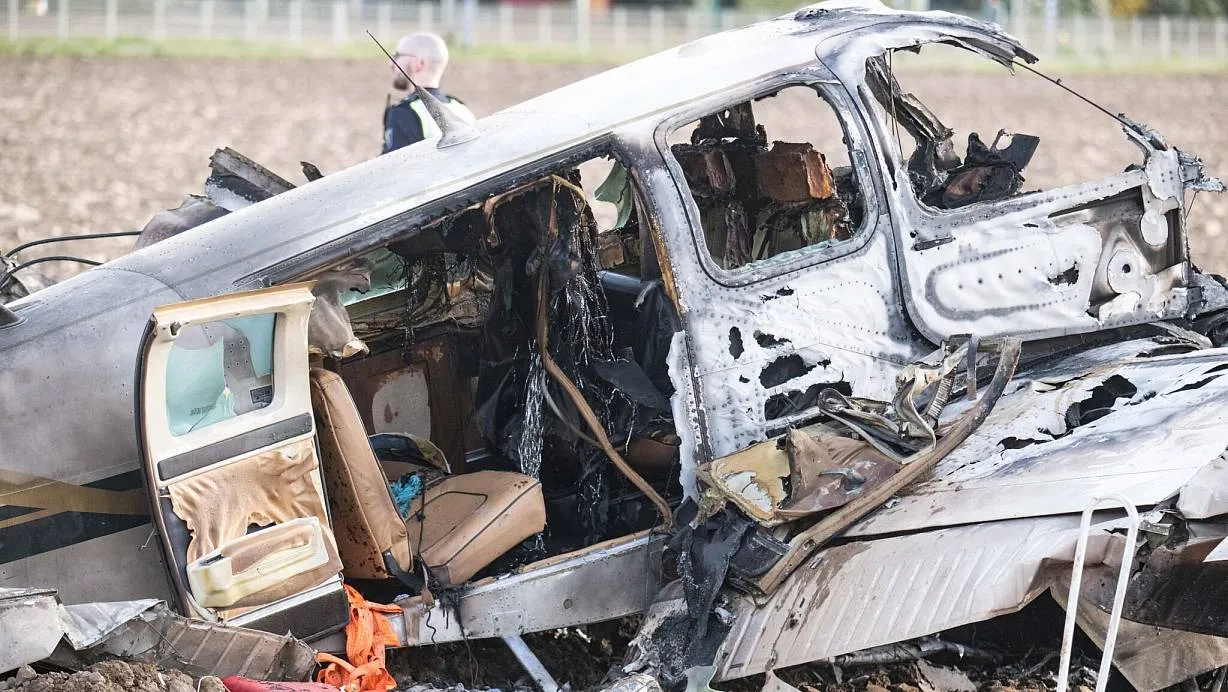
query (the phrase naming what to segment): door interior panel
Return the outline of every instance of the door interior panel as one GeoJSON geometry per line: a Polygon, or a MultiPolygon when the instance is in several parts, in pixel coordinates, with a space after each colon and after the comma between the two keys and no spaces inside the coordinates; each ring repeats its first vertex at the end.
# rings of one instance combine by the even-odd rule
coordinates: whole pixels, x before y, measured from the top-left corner
{"type": "Polygon", "coordinates": [[[148,486],[156,496],[153,505],[172,579],[186,615],[260,627],[265,622],[307,638],[340,629],[349,617],[340,575],[342,568],[332,530],[314,439],[314,423],[307,383],[307,326],[313,299],[308,285],[296,285],[166,306],[155,310],[142,354],[139,408],[148,486]]]}

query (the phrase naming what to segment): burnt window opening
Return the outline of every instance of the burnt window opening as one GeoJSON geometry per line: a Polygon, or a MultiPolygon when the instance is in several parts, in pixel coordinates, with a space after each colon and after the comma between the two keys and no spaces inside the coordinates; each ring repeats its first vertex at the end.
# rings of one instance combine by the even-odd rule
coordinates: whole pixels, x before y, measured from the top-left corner
{"type": "Polygon", "coordinates": [[[914,197],[928,208],[948,210],[1117,175],[1142,163],[1142,152],[1122,133],[1120,123],[1043,78],[1024,70],[1012,73],[1009,69],[981,55],[952,44],[933,43],[894,50],[866,61],[866,80],[870,97],[862,91],[862,98],[879,113],[889,137],[895,139],[914,197]]]}
{"type": "Polygon", "coordinates": [[[861,228],[866,204],[851,160],[844,129],[835,111],[815,87],[793,86],[726,108],[670,133],[671,151],[678,162],[699,212],[705,244],[712,259],[723,268],[731,271],[805,248],[823,246],[850,239],[861,228]]]}
{"type": "Polygon", "coordinates": [[[680,321],[660,281],[658,259],[641,237],[642,203],[633,171],[607,155],[559,165],[412,229],[368,256],[373,267],[367,289],[343,296],[351,330],[370,348],[370,355],[331,364],[342,375],[370,433],[390,432],[416,434],[437,445],[456,475],[479,471],[513,471],[538,478],[544,487],[546,531],[499,558],[475,578],[501,573],[522,564],[656,526],[661,519],[651,498],[621,473],[599,443],[602,436],[671,508],[681,500],[678,453],[681,442],[673,423],[667,355],[680,321]],[[583,407],[545,366],[537,335],[544,322],[548,355],[583,398],[583,407]],[[602,435],[590,427],[583,408],[595,413],[602,435]]]}

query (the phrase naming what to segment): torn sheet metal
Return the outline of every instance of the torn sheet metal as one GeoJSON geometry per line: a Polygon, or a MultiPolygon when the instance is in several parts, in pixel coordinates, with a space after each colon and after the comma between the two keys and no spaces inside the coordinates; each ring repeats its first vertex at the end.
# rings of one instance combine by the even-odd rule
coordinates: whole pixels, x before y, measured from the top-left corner
{"type": "Polygon", "coordinates": [[[128,622],[140,616],[162,602],[156,599],[142,599],[140,600],[105,603],[90,603],[61,606],[60,610],[64,631],[64,636],[74,649],[80,650],[87,649],[97,644],[128,622]]]}
{"type": "Polygon", "coordinates": [[[783,480],[790,476],[789,458],[781,447],[782,439],[773,439],[716,460],[702,469],[704,479],[754,519],[765,522],[774,519],[776,511],[787,498],[783,480]]]}
{"type": "MultiPolygon", "coordinates": [[[[1118,344],[1019,375],[984,424],[958,448],[939,463],[933,477],[909,487],[897,499],[850,529],[849,534],[860,536],[1012,518],[1080,512],[1093,496],[1117,492],[1143,507],[1175,495],[1228,447],[1228,349],[1207,350],[1183,355],[1133,359],[1127,357],[1146,351],[1149,341],[1118,344]],[[1113,355],[1108,365],[1092,366],[1097,356],[1113,355]]],[[[956,415],[961,407],[952,404],[945,415],[956,415]]],[[[1206,504],[1202,511],[1215,511],[1214,504],[1206,504]]]]}
{"type": "Polygon", "coordinates": [[[62,638],[63,630],[59,615],[59,602],[53,589],[16,588],[0,588],[0,674],[43,659],[50,655],[62,638]]]}
{"type": "MultiPolygon", "coordinates": [[[[548,559],[549,564],[537,564],[533,569],[469,584],[455,609],[438,601],[429,609],[409,599],[398,600],[397,605],[403,607],[404,617],[390,619],[401,640],[409,645],[440,643],[556,629],[612,619],[645,611],[661,587],[661,555],[665,541],[664,535],[639,534],[627,539],[619,539],[581,556],[573,554],[548,559]],[[628,589],[628,579],[636,584],[628,589]]],[[[331,641],[319,647],[326,650],[334,645],[331,641]]]]}
{"type": "Polygon", "coordinates": [[[922,692],[975,692],[978,688],[965,673],[959,670],[935,665],[920,659],[916,664],[918,670],[922,692]]]}
{"type": "Polygon", "coordinates": [[[85,649],[77,649],[66,640],[50,657],[51,662],[68,668],[83,669],[96,662],[112,658],[138,661],[180,670],[194,677],[238,675],[258,680],[305,680],[315,665],[315,650],[293,637],[185,618],[170,611],[164,603],[156,602],[137,616],[124,620],[139,604],[121,603],[63,607],[64,620],[82,641],[98,640],[85,649]],[[106,633],[97,639],[97,634],[105,629],[106,633]]]}
{"type": "Polygon", "coordinates": [[[210,158],[211,173],[204,186],[205,194],[218,206],[233,212],[255,203],[289,191],[295,186],[263,166],[227,146],[217,150],[210,158]]]}
{"type": "Polygon", "coordinates": [[[154,599],[62,606],[54,589],[0,589],[0,673],[28,664],[45,660],[70,669],[83,669],[96,662],[112,658],[140,661],[180,670],[195,677],[236,675],[263,680],[304,680],[315,665],[315,650],[293,637],[186,618],[172,612],[164,602],[154,599]]]}
{"type": "Polygon", "coordinates": [[[863,441],[837,435],[813,436],[806,430],[791,429],[786,436],[790,467],[790,499],[779,515],[785,518],[794,518],[844,505],[853,497],[885,481],[901,469],[902,465],[863,441]]]}
{"type": "MultiPolygon", "coordinates": [[[[1144,555],[1132,573],[1123,607],[1123,616],[1138,623],[1223,637],[1228,634],[1228,562],[1208,560],[1212,551],[1223,542],[1228,526],[1218,523],[1190,522],[1184,526],[1190,537],[1183,541],[1170,540],[1163,545],[1156,546],[1144,555]]],[[[1087,584],[1082,590],[1082,597],[1103,610],[1111,609],[1116,572],[1086,579],[1087,584]]]]}
{"type": "MultiPolygon", "coordinates": [[[[1114,665],[1133,687],[1141,692],[1152,692],[1173,686],[1193,677],[1228,665],[1228,639],[1220,637],[1181,631],[1137,623],[1123,618],[1120,625],[1114,649],[1114,665]]],[[[1109,623],[1109,614],[1084,599],[1079,599],[1075,620],[1080,628],[1099,647],[1103,648],[1109,623]]],[[[1069,574],[1059,577],[1050,592],[1054,599],[1065,608],[1069,589],[1069,574]]],[[[1112,574],[1111,583],[1116,581],[1115,570],[1109,569],[1112,574]]]]}
{"type": "Polygon", "coordinates": [[[812,426],[805,429],[790,429],[786,434],[713,461],[698,470],[703,481],[764,526],[771,526],[844,505],[853,497],[883,482],[902,467],[863,441],[833,434],[824,426],[812,426]],[[819,429],[827,431],[816,436],[811,432],[819,429]]]}
{"type": "Polygon", "coordinates": [[[1228,513],[1228,457],[1221,455],[1210,461],[1198,471],[1181,489],[1177,504],[1178,511],[1187,519],[1203,519],[1228,513]]]}
{"type": "MultiPolygon", "coordinates": [[[[717,657],[718,679],[741,677],[921,636],[1018,610],[1048,587],[1052,577],[1045,567],[1051,562],[1070,562],[1078,532],[1078,517],[1065,516],[997,522],[847,544],[822,551],[791,576],[775,594],[757,606],[751,597],[741,596],[734,602],[735,624],[717,657]]],[[[1094,525],[1088,552],[1089,566],[1103,562],[1105,524],[1094,525]]]]}

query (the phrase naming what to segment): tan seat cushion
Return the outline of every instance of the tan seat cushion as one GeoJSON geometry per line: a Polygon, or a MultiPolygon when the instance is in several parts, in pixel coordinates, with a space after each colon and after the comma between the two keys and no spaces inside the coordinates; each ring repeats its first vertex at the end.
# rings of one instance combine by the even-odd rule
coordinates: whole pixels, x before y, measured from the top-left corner
{"type": "Polygon", "coordinates": [[[422,497],[414,501],[406,527],[415,551],[428,566],[435,578],[445,585],[459,585],[516,545],[543,530],[545,525],[545,508],[541,485],[538,480],[518,473],[494,471],[480,471],[446,478],[425,490],[425,509],[422,497]],[[420,510],[423,520],[418,520],[420,510]]]}
{"type": "Polygon", "coordinates": [[[312,402],[316,418],[322,466],[338,549],[347,578],[380,579],[392,577],[384,565],[383,553],[390,551],[397,565],[406,572],[412,571],[412,560],[406,530],[393,502],[383,470],[372,452],[364,426],[347,388],[340,376],[324,369],[314,368],[310,372],[312,402]]]}

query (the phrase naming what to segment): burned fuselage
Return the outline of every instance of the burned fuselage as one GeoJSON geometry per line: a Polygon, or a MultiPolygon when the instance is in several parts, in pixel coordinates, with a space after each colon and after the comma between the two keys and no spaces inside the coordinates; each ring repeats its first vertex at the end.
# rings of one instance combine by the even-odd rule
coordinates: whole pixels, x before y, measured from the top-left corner
{"type": "MultiPolygon", "coordinates": [[[[343,580],[404,609],[394,624],[410,646],[568,626],[653,611],[628,669],[649,669],[672,684],[696,666],[733,678],[925,634],[1019,607],[1054,582],[1041,566],[1070,558],[1071,520],[1108,482],[1143,507],[1183,497],[1183,521],[1222,515],[1210,465],[1224,452],[1218,368],[1228,290],[1189,265],[1184,195],[1217,187],[1196,160],[1125,117],[1114,121],[1142,158],[1102,179],[1031,190],[1028,169],[1046,134],[957,132],[912,92],[891,55],[944,45],[1005,67],[1035,60],[995,26],[940,13],[897,13],[871,3],[825,5],[690,44],[536,99],[478,122],[479,138],[439,150],[429,141],[289,189],[231,152],[206,192],[211,219],[11,305],[18,321],[0,328],[0,473],[2,585],[56,584],[67,602],[164,596],[191,615],[325,639],[345,620],[343,580]],[[96,578],[62,580],[63,561],[86,555],[100,565],[96,578]],[[869,618],[856,604],[861,587],[890,592],[869,618]],[[965,560],[960,542],[982,547],[965,560]]],[[[1140,619],[1208,630],[1168,600],[1165,608],[1134,605],[1140,619]]],[[[1180,562],[1180,546],[1168,546],[1151,564],[1155,572],[1180,562]]]]}

